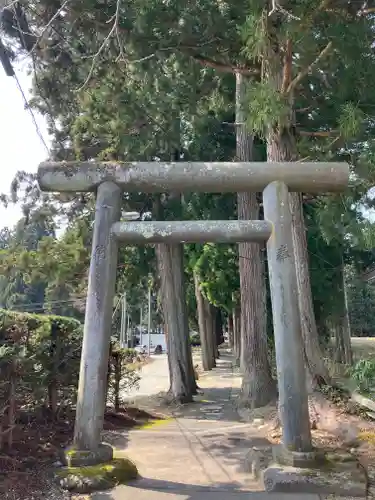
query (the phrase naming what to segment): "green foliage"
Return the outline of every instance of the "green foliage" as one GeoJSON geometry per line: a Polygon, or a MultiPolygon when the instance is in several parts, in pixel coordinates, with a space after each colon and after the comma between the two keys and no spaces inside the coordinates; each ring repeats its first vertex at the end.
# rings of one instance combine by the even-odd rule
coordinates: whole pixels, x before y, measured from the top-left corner
{"type": "Polygon", "coordinates": [[[140,374],[136,367],[131,368],[132,364],[138,359],[137,352],[133,349],[125,349],[121,348],[117,340],[113,338],[112,339],[110,350],[109,373],[108,372],[107,403],[115,407],[117,412],[123,404],[126,392],[139,387],[140,374]]]}
{"type": "MultiPolygon", "coordinates": [[[[1,350],[0,367],[4,380],[9,380],[9,377],[16,375],[17,397],[24,407],[32,407],[44,404],[55,406],[56,399],[52,396],[51,389],[59,392],[59,399],[64,400],[74,401],[79,365],[82,336],[82,329],[80,324],[76,319],[51,316],[36,315],[0,310],[0,342],[1,350]]],[[[2,395],[2,399],[7,398],[6,391],[2,395]]]]}
{"type": "Polygon", "coordinates": [[[357,106],[349,102],[342,106],[340,115],[338,121],[340,135],[346,139],[351,139],[357,137],[361,131],[364,124],[364,112],[357,106]]]}
{"type": "MultiPolygon", "coordinates": [[[[300,0],[290,3],[276,20],[268,14],[270,2],[247,0],[231,3],[206,1],[161,3],[148,0],[99,3],[85,1],[64,4],[64,15],[57,15],[58,4],[39,0],[25,6],[30,25],[35,33],[43,33],[42,41],[33,53],[35,73],[32,104],[47,117],[54,142],[53,159],[90,159],[171,160],[171,149],[177,149],[181,159],[207,161],[231,161],[235,154],[234,102],[235,98],[235,71],[240,70],[249,75],[245,105],[247,126],[262,139],[271,125],[277,133],[284,125],[293,125],[292,136],[297,139],[299,156],[314,161],[341,160],[350,161],[354,186],[344,194],[315,198],[313,212],[306,215],[315,310],[321,331],[327,319],[341,308],[339,294],[332,293],[342,278],[342,260],[360,267],[375,262],[371,252],[362,252],[375,240],[372,226],[362,218],[360,208],[375,205],[367,193],[375,178],[375,155],[373,151],[375,95],[371,88],[375,78],[373,51],[373,16],[356,15],[360,4],[351,2],[323,10],[321,0],[300,0]],[[290,78],[301,77],[289,94],[278,87],[287,72],[284,58],[288,41],[292,51],[290,78]],[[318,57],[331,41],[333,48],[324,58],[318,57]],[[115,19],[119,28],[111,30],[115,19]]],[[[91,194],[80,199],[66,195],[41,195],[33,177],[20,173],[13,188],[28,214],[44,214],[44,230],[33,240],[31,230],[21,241],[16,234],[3,234],[0,239],[1,254],[0,303],[16,309],[36,307],[36,311],[45,311],[82,318],[94,208],[91,194]],[[67,234],[56,240],[53,223],[57,215],[69,221],[67,234]]],[[[185,247],[188,303],[193,317],[195,304],[192,271],[199,271],[205,296],[214,304],[231,312],[233,294],[239,291],[237,248],[232,245],[190,245],[185,247]]],[[[128,289],[131,318],[137,318],[150,273],[157,281],[154,248],[123,248],[120,253],[117,284],[119,293],[128,289]]],[[[164,206],[166,218],[236,218],[236,201],[233,195],[203,195],[194,193],[185,195],[182,209],[170,203],[164,206]]],[[[156,199],[137,193],[124,195],[123,209],[155,213],[156,199]]],[[[266,144],[258,139],[261,146],[264,160],[266,144]]]]}
{"type": "Polygon", "coordinates": [[[271,85],[267,82],[253,82],[247,87],[246,98],[247,124],[250,130],[261,136],[265,136],[268,128],[275,125],[282,126],[286,123],[290,111],[285,98],[271,85]]]}
{"type": "Polygon", "coordinates": [[[362,359],[355,364],[350,373],[352,378],[357,384],[361,392],[368,392],[375,388],[375,361],[367,359],[362,359]]]}
{"type": "MultiPolygon", "coordinates": [[[[31,409],[41,406],[48,406],[54,414],[57,410],[59,405],[74,404],[76,399],[82,341],[82,324],[75,319],[50,315],[39,315],[0,310],[0,372],[3,380],[7,383],[0,386],[0,400],[5,401],[10,397],[8,383],[13,379],[16,385],[17,403],[25,409],[31,409]]],[[[119,386],[122,390],[135,385],[139,378],[137,372],[128,369],[129,363],[133,362],[136,355],[134,351],[118,349],[116,342],[112,342],[109,363],[110,374],[116,374],[119,386]],[[122,371],[117,371],[120,362],[122,371]]]]}
{"type": "Polygon", "coordinates": [[[358,276],[353,268],[348,268],[346,274],[348,305],[351,329],[352,336],[365,337],[371,337],[375,336],[375,289],[373,285],[366,282],[358,276]]]}
{"type": "Polygon", "coordinates": [[[238,260],[238,251],[236,245],[217,245],[209,243],[202,245],[196,245],[194,250],[191,254],[190,266],[198,272],[201,282],[202,292],[212,304],[225,310],[229,313],[234,305],[232,299],[232,292],[239,289],[238,260]]]}
{"type": "Polygon", "coordinates": [[[266,52],[269,45],[269,41],[267,33],[267,27],[264,10],[263,13],[253,14],[255,13],[249,13],[246,18],[245,22],[239,29],[240,36],[244,43],[243,54],[247,56],[251,60],[259,60],[266,52]]]}
{"type": "Polygon", "coordinates": [[[200,336],[198,333],[196,333],[190,336],[190,342],[191,346],[196,347],[201,345],[201,341],[200,336]]]}

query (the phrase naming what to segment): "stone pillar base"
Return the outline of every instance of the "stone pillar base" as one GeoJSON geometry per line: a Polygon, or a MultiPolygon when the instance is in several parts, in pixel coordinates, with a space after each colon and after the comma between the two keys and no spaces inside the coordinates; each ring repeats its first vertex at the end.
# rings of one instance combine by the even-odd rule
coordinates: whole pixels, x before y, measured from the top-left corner
{"type": "Polygon", "coordinates": [[[113,458],[113,448],[109,444],[101,443],[96,450],[79,450],[73,445],[69,447],[62,451],[61,457],[61,461],[64,466],[73,467],[91,466],[111,461],[113,458]]]}
{"type": "Polygon", "coordinates": [[[297,452],[291,451],[286,448],[281,444],[272,447],[273,462],[280,465],[296,467],[301,468],[307,468],[312,467],[319,466],[319,464],[324,462],[324,457],[325,453],[321,450],[314,450],[310,452],[297,452]]]}
{"type": "Polygon", "coordinates": [[[356,458],[349,453],[341,450],[329,451],[319,450],[309,453],[296,453],[285,449],[281,444],[273,449],[273,462],[263,471],[263,482],[266,491],[272,493],[305,493],[325,495],[333,494],[339,497],[361,497],[366,498],[367,492],[367,474],[356,458]]]}

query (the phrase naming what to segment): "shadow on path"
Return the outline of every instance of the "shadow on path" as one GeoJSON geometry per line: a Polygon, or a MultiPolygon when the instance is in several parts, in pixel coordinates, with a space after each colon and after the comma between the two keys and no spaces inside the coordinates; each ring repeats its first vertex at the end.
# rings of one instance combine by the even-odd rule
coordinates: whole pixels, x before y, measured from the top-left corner
{"type": "Polygon", "coordinates": [[[219,500],[298,500],[319,500],[318,495],[284,494],[269,494],[264,492],[254,491],[246,491],[239,489],[241,486],[234,482],[227,483],[223,483],[219,486],[205,486],[197,484],[188,484],[176,482],[146,478],[141,478],[137,481],[126,486],[121,486],[114,492],[105,492],[97,493],[92,496],[92,500],[121,500],[125,499],[150,500],[171,500],[175,498],[181,500],[219,500]]]}
{"type": "Polygon", "coordinates": [[[139,480],[128,485],[119,486],[112,491],[93,494],[92,500],[261,500],[319,500],[317,495],[271,495],[260,490],[262,485],[252,479],[246,465],[246,456],[252,447],[269,448],[270,444],[258,427],[240,421],[235,407],[236,399],[240,391],[240,377],[232,367],[232,358],[224,352],[215,369],[201,377],[198,382],[203,392],[195,398],[195,402],[172,410],[172,417],[168,421],[150,428],[130,431],[127,455],[137,464],[141,476],[139,480]]]}

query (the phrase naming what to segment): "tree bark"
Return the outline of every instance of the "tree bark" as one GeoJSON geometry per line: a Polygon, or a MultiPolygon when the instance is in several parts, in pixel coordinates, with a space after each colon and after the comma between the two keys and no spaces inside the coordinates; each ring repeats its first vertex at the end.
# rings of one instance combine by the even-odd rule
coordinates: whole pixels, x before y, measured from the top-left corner
{"type": "Polygon", "coordinates": [[[228,343],[230,348],[233,349],[234,347],[234,343],[233,324],[233,316],[232,314],[228,314],[227,326],[228,332],[228,343]]]}
{"type": "Polygon", "coordinates": [[[240,366],[241,350],[241,329],[240,325],[241,317],[240,307],[239,306],[235,306],[232,311],[233,325],[234,350],[234,351],[236,366],[240,366]]]}
{"type": "Polygon", "coordinates": [[[212,306],[206,298],[204,298],[205,318],[205,326],[207,343],[208,349],[209,361],[211,368],[216,367],[216,341],[215,336],[212,306]]]}
{"type": "Polygon", "coordinates": [[[223,343],[224,339],[223,332],[223,323],[222,312],[220,308],[213,306],[214,316],[214,326],[216,345],[216,356],[218,359],[220,355],[218,347],[223,343]]]}
{"type": "Polygon", "coordinates": [[[156,251],[160,277],[161,295],[162,308],[165,322],[167,326],[168,336],[168,351],[170,374],[170,393],[175,400],[183,403],[192,401],[194,395],[197,391],[195,379],[190,345],[189,340],[189,331],[185,299],[185,295],[183,271],[183,255],[182,244],[174,245],[160,244],[156,246],[156,251]]]}
{"type": "MultiPolygon", "coordinates": [[[[252,243],[239,243],[239,265],[241,300],[241,351],[240,364],[243,377],[240,398],[240,404],[254,408],[264,406],[274,399],[276,395],[276,384],[272,377],[267,350],[266,310],[265,293],[265,278],[261,258],[260,245],[252,243]]],[[[238,193],[237,197],[238,205],[238,219],[247,220],[255,220],[259,218],[259,206],[256,193],[238,193]]],[[[244,125],[237,125],[236,150],[236,155],[239,161],[251,161],[253,154],[253,137],[247,131],[244,125]]],[[[245,87],[245,83],[243,75],[236,73],[236,124],[242,124],[246,121],[243,109],[243,103],[245,87]]]]}
{"type": "Polygon", "coordinates": [[[199,328],[201,344],[202,363],[204,371],[210,371],[213,367],[211,357],[210,355],[205,322],[205,313],[204,298],[201,291],[200,286],[200,282],[198,274],[194,272],[195,293],[197,305],[197,312],[199,328]]]}
{"type": "Polygon", "coordinates": [[[303,339],[305,354],[305,360],[307,367],[308,383],[313,387],[317,385],[325,385],[329,383],[330,377],[328,370],[324,362],[323,354],[321,349],[313,304],[313,299],[311,289],[309,262],[307,243],[307,231],[304,219],[302,197],[301,193],[290,193],[290,206],[292,214],[293,226],[293,242],[295,254],[298,295],[301,323],[301,331],[303,339]]]}
{"type": "Polygon", "coordinates": [[[52,413],[53,417],[55,417],[57,413],[58,405],[58,371],[59,361],[58,354],[59,332],[56,323],[52,320],[50,330],[50,348],[49,352],[50,360],[50,368],[48,376],[49,378],[48,387],[48,391],[49,407],[52,413]]]}
{"type": "Polygon", "coordinates": [[[351,342],[351,332],[347,298],[344,268],[344,263],[342,259],[340,270],[340,285],[337,289],[337,293],[340,295],[341,309],[337,315],[335,324],[336,353],[335,357],[337,362],[346,364],[347,365],[351,365],[353,361],[351,342]]]}
{"type": "MultiPolygon", "coordinates": [[[[306,232],[303,213],[302,194],[293,192],[289,194],[289,202],[293,221],[292,226],[296,268],[299,307],[301,326],[301,334],[303,339],[305,362],[307,368],[308,382],[315,384],[325,384],[329,382],[329,374],[323,360],[323,355],[320,346],[314,311],[310,280],[306,232]]],[[[267,161],[272,162],[289,162],[296,161],[298,157],[295,135],[294,99],[292,92],[289,96],[289,116],[281,123],[274,123],[268,127],[267,142],[267,161]]],[[[284,92],[289,84],[292,77],[292,44],[291,40],[286,40],[285,47],[280,47],[272,53],[268,54],[268,72],[267,77],[270,84],[279,92],[284,92]]]]}

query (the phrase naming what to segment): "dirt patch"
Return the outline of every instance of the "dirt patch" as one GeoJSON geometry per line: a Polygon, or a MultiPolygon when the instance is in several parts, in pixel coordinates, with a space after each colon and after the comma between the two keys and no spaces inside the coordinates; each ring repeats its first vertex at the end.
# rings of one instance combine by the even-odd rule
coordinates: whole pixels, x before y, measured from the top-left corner
{"type": "MultiPolygon", "coordinates": [[[[32,414],[22,413],[13,434],[13,444],[11,450],[1,450],[0,455],[0,498],[6,500],[38,500],[47,498],[51,500],[58,499],[65,499],[65,494],[51,490],[51,481],[49,472],[53,464],[58,460],[59,450],[65,447],[72,441],[75,417],[75,411],[69,407],[59,411],[58,418],[53,418],[48,411],[44,409],[32,414]]],[[[148,412],[134,407],[126,407],[117,412],[108,409],[105,415],[104,426],[104,431],[119,431],[132,428],[160,418],[155,416],[148,412]]]]}

